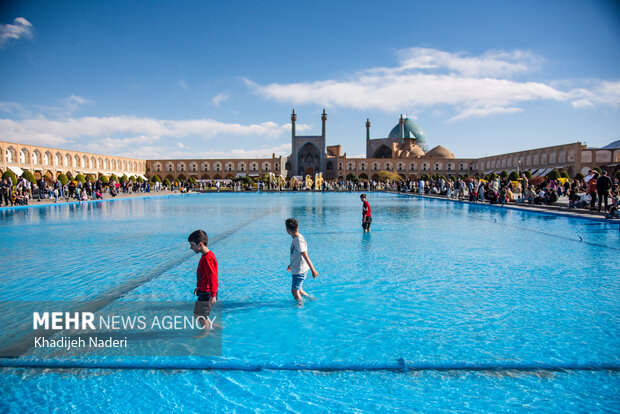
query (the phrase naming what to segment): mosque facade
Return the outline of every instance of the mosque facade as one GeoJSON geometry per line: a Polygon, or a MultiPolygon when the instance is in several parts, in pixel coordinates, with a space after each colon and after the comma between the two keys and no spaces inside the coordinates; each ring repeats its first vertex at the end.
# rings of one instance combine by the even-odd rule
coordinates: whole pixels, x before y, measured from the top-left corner
{"type": "Polygon", "coordinates": [[[299,177],[321,173],[326,180],[343,180],[352,175],[361,179],[378,180],[380,171],[390,171],[410,180],[425,175],[458,176],[530,170],[534,176],[544,176],[553,169],[564,169],[572,177],[578,173],[587,174],[588,170],[595,167],[605,167],[613,173],[617,171],[620,164],[620,140],[602,148],[590,148],[579,142],[478,158],[458,158],[449,150],[440,145],[428,150],[427,137],[419,126],[412,120],[401,115],[393,129],[383,138],[371,138],[371,121],[366,119],[366,156],[362,158],[349,158],[339,145],[327,145],[326,127],[327,115],[324,109],[321,115],[321,135],[296,135],[297,115],[293,109],[291,116],[291,155],[266,158],[240,159],[172,159],[146,160],[88,153],[0,141],[0,174],[7,170],[30,170],[37,179],[44,176],[54,180],[61,174],[98,174],[148,178],[158,175],[162,179],[185,180],[193,177],[198,180],[224,180],[242,176],[257,177],[265,173],[284,178],[299,177]]]}

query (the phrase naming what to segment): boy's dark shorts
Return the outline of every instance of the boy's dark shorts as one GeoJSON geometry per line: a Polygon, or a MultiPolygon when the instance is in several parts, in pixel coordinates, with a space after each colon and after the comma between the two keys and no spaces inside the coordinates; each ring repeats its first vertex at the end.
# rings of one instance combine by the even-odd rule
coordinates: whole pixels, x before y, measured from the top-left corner
{"type": "Polygon", "coordinates": [[[194,317],[201,317],[201,316],[205,318],[209,316],[211,309],[211,305],[210,301],[211,297],[211,292],[207,292],[197,291],[197,295],[198,297],[194,309],[194,317]]]}
{"type": "Polygon", "coordinates": [[[363,229],[368,230],[370,227],[372,220],[372,216],[365,216],[363,220],[362,225],[363,229]]]}

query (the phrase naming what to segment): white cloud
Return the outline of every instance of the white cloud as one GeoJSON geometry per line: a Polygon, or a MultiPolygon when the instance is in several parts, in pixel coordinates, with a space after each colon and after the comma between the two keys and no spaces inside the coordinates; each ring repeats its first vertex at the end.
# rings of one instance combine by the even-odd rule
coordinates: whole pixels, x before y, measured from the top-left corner
{"type": "Polygon", "coordinates": [[[457,73],[469,77],[506,76],[532,71],[542,62],[541,58],[529,52],[518,50],[510,52],[502,51],[489,51],[478,57],[467,56],[463,53],[453,53],[427,48],[411,48],[396,52],[400,58],[400,66],[395,70],[402,71],[414,69],[424,69],[445,70],[450,73],[457,73]]]}
{"type": "Polygon", "coordinates": [[[527,82],[510,79],[513,75],[526,73],[537,68],[544,59],[525,51],[491,51],[478,56],[467,56],[462,53],[456,54],[427,48],[413,48],[397,52],[400,58],[399,65],[392,68],[374,68],[357,73],[344,80],[324,80],[286,84],[259,85],[248,79],[244,79],[246,84],[264,97],[293,104],[313,104],[344,107],[365,110],[376,109],[388,112],[414,112],[427,107],[452,106],[457,113],[450,120],[520,112],[518,104],[540,100],[565,101],[582,99],[589,94],[595,97],[588,100],[609,104],[620,102],[619,83],[601,84],[600,90],[590,92],[579,89],[564,91],[542,82],[527,82]]]}
{"type": "MultiPolygon", "coordinates": [[[[107,137],[92,141],[87,142],[81,141],[79,147],[80,151],[103,154],[120,154],[129,151],[135,151],[135,153],[140,153],[143,147],[157,142],[160,138],[156,137],[146,136],[142,135],[142,136],[123,138],[115,138],[107,137]]],[[[141,158],[145,156],[135,156],[141,158]]]]}
{"type": "Polygon", "coordinates": [[[11,113],[21,113],[25,112],[25,109],[21,104],[13,102],[0,102],[0,112],[11,113]]]}
{"type": "Polygon", "coordinates": [[[211,101],[215,106],[219,106],[221,103],[226,101],[229,97],[229,95],[225,93],[220,93],[211,99],[211,101]]]}
{"type": "Polygon", "coordinates": [[[581,99],[574,101],[571,103],[574,108],[590,107],[595,105],[592,102],[587,99],[581,99]]]}
{"type": "Polygon", "coordinates": [[[591,98],[594,102],[608,105],[616,107],[620,106],[620,81],[611,82],[609,81],[602,82],[593,89],[591,98]]]}
{"type": "Polygon", "coordinates": [[[34,38],[34,28],[31,23],[24,18],[19,17],[14,19],[13,24],[0,24],[0,49],[4,48],[10,40],[18,40],[24,38],[30,39],[34,38]]]}
{"type": "Polygon", "coordinates": [[[189,88],[185,81],[181,80],[179,80],[179,85],[182,89],[187,90],[189,90],[189,88]]]}
{"type": "MultiPolygon", "coordinates": [[[[164,120],[126,116],[114,117],[87,117],[53,120],[42,117],[22,120],[0,119],[0,135],[5,140],[27,144],[58,147],[63,145],[74,147],[79,140],[80,150],[98,153],[115,154],[125,154],[137,147],[141,151],[153,143],[171,141],[171,139],[188,138],[209,139],[221,136],[228,136],[270,139],[279,137],[285,133],[290,133],[291,123],[281,124],[270,122],[243,125],[234,123],[226,123],[210,119],[180,120],[164,120]]],[[[170,157],[170,148],[156,150],[152,146],[151,151],[156,151],[162,157],[170,157]]],[[[192,153],[187,145],[177,141],[177,147],[192,153]]],[[[309,129],[309,125],[299,124],[297,128],[301,131],[309,129]]],[[[242,154],[239,149],[221,154],[242,154]]]]}
{"type": "Polygon", "coordinates": [[[64,118],[70,118],[73,114],[82,110],[86,106],[95,104],[92,100],[73,94],[65,98],[57,99],[58,105],[34,105],[34,107],[39,113],[39,117],[64,118]]]}
{"type": "Polygon", "coordinates": [[[523,109],[512,107],[481,107],[477,108],[473,107],[464,110],[458,115],[450,119],[450,121],[454,121],[468,118],[473,117],[483,117],[498,114],[504,114],[521,112],[523,109]]]}
{"type": "Polygon", "coordinates": [[[273,147],[267,147],[249,150],[241,149],[223,150],[205,151],[201,152],[191,151],[186,151],[160,152],[160,156],[152,159],[165,159],[169,158],[180,159],[191,159],[212,158],[210,159],[227,158],[243,159],[254,158],[271,158],[273,153],[277,156],[288,156],[291,151],[291,143],[284,143],[273,147]]]}
{"type": "Polygon", "coordinates": [[[70,95],[70,96],[61,100],[65,107],[68,112],[74,112],[80,110],[84,106],[94,104],[91,100],[78,96],[74,95],[70,95]]]}

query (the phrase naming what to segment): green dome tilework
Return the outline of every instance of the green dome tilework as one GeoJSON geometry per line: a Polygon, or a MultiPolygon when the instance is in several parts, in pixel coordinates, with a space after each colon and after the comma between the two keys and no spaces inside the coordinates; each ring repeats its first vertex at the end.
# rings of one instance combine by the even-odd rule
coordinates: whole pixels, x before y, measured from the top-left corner
{"type": "MultiPolygon", "coordinates": [[[[417,143],[426,143],[426,137],[424,133],[417,124],[408,118],[405,118],[404,127],[404,138],[412,138],[417,140],[417,143]]],[[[400,124],[398,124],[390,131],[388,138],[400,138],[400,124]]]]}

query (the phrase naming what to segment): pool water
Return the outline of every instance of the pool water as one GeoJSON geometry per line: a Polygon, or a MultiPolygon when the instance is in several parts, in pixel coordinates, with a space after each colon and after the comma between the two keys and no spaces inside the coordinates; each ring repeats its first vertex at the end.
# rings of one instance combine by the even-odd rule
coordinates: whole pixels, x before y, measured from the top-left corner
{"type": "Polygon", "coordinates": [[[210,235],[209,246],[218,258],[223,325],[222,356],[209,357],[129,359],[129,364],[162,363],[179,369],[97,369],[0,368],[1,410],[18,411],[58,407],[74,410],[90,408],[125,410],[213,409],[222,411],[271,410],[299,412],[427,410],[464,411],[612,411],[620,409],[620,376],[617,369],[581,370],[580,366],[620,366],[620,232],[616,224],[394,194],[368,194],[373,214],[372,232],[362,234],[359,193],[225,194],[221,193],[119,200],[75,205],[0,211],[2,284],[1,300],[95,300],[105,296],[121,300],[175,301],[192,300],[198,257],[189,250],[187,235],[200,227],[210,235]],[[316,298],[300,307],[292,299],[287,268],[290,242],[283,223],[288,216],[296,218],[307,241],[309,255],[320,274],[316,280],[308,277],[303,288],[316,298]],[[257,367],[258,371],[180,369],[215,361],[225,367],[257,367]],[[550,365],[578,367],[574,370],[545,370],[550,365]],[[496,367],[492,370],[466,370],[475,364],[496,367]],[[515,366],[529,366],[524,370],[508,369],[515,366]]]}

